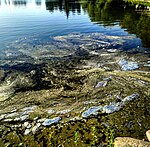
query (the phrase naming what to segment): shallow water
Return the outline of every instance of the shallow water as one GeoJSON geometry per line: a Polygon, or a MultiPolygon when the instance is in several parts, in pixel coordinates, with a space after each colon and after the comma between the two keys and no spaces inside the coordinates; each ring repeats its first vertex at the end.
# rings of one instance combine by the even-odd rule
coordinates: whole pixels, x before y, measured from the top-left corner
{"type": "Polygon", "coordinates": [[[150,20],[145,11],[146,7],[139,7],[145,15],[141,15],[141,14],[137,12],[138,8],[137,6],[126,3],[120,1],[101,3],[96,3],[96,1],[92,1],[92,3],[84,1],[70,1],[60,0],[56,1],[34,0],[22,0],[18,1],[14,0],[1,0],[0,7],[0,50],[2,51],[7,48],[9,48],[8,44],[12,42],[17,42],[18,39],[31,39],[31,45],[36,43],[32,38],[41,40],[40,44],[43,44],[43,42],[48,41],[50,37],[69,34],[72,33],[87,33],[96,32],[109,35],[125,36],[130,34],[137,37],[137,39],[129,43],[131,48],[136,46],[141,47],[143,43],[143,47],[149,47],[148,35],[149,31],[149,20],[150,20]],[[142,29],[140,29],[144,27],[148,30],[146,32],[142,29]],[[138,23],[138,26],[135,25],[138,23]]]}

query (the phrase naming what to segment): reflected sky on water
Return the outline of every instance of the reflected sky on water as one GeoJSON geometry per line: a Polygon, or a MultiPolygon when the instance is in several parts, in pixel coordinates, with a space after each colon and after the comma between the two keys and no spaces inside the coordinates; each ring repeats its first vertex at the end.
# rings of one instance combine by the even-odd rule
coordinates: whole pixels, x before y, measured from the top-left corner
{"type": "MultiPolygon", "coordinates": [[[[42,0],[1,0],[0,9],[0,48],[3,49],[6,47],[9,42],[17,40],[17,39],[37,35],[43,39],[47,39],[51,36],[63,35],[75,32],[82,33],[97,32],[112,35],[128,35],[128,33],[142,37],[136,34],[136,31],[132,31],[128,25],[124,23],[125,16],[129,15],[130,11],[135,13],[131,13],[133,18],[133,23],[138,23],[134,21],[135,14],[138,20],[140,16],[135,10],[135,6],[126,5],[123,3],[119,3],[114,2],[104,3],[100,4],[95,1],[90,2],[70,0],[71,1],[63,0],[46,0],[48,1],[42,0]]],[[[128,24],[130,21],[128,18],[128,24]]]]}

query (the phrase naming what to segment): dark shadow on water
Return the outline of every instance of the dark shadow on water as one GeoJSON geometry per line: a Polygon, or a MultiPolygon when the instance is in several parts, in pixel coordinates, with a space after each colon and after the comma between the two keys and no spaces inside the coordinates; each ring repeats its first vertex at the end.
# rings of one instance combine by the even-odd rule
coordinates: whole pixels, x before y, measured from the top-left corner
{"type": "Polygon", "coordinates": [[[81,12],[81,7],[80,3],[76,0],[57,0],[49,1],[51,0],[46,0],[45,5],[46,3],[46,9],[50,11],[51,13],[55,11],[55,10],[59,10],[60,12],[64,12],[66,13],[66,17],[68,18],[70,13],[75,14],[80,14],[81,12]]]}
{"type": "Polygon", "coordinates": [[[134,4],[130,2],[119,0],[100,0],[102,1],[96,0],[88,0],[86,1],[81,2],[81,4],[84,11],[88,13],[89,16],[91,21],[98,24],[106,26],[114,26],[117,24],[126,30],[128,33],[137,35],[137,37],[141,38],[143,46],[144,47],[150,48],[150,23],[150,16],[149,18],[150,11],[148,11],[149,6],[145,6],[141,4],[134,4]]]}

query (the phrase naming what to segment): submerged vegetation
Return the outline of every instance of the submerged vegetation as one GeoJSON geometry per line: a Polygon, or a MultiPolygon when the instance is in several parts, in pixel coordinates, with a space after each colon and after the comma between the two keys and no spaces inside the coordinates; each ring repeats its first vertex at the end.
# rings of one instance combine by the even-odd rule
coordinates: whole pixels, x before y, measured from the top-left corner
{"type": "MultiPolygon", "coordinates": [[[[135,37],[135,35],[105,35],[101,33],[74,33],[62,36],[57,36],[49,38],[45,41],[32,37],[20,39],[14,42],[10,43],[6,49],[2,51],[2,58],[0,61],[0,147],[6,146],[53,147],[70,147],[104,146],[113,147],[114,137],[123,136],[127,136],[146,140],[145,133],[149,128],[150,117],[150,61],[149,57],[150,53],[149,49],[144,47],[149,47],[149,16],[139,13],[132,9],[135,5],[128,2],[118,1],[106,1],[95,0],[81,2],[83,9],[88,12],[92,21],[100,24],[102,20],[105,26],[113,26],[120,19],[119,25],[127,29],[127,32],[136,34],[142,39],[143,47],[141,47],[140,39],[135,37]]],[[[47,9],[50,9],[53,3],[47,2],[46,5],[47,9]]],[[[73,5],[66,5],[66,7],[73,7],[73,5]]],[[[78,3],[75,7],[79,7],[78,3]]],[[[52,7],[51,11],[55,10],[52,7]]]]}

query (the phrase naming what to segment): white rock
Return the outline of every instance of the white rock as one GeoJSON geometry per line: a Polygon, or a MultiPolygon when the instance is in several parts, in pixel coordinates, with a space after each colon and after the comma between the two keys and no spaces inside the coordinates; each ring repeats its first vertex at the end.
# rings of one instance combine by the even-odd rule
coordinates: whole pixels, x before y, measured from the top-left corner
{"type": "Polygon", "coordinates": [[[31,131],[30,129],[26,129],[24,133],[24,135],[28,135],[31,131]]]}
{"type": "Polygon", "coordinates": [[[150,131],[149,129],[146,133],[147,138],[150,142],[150,131]]]}
{"type": "Polygon", "coordinates": [[[32,128],[32,133],[35,134],[35,133],[39,128],[41,125],[42,124],[38,123],[32,128]]]}
{"type": "Polygon", "coordinates": [[[29,129],[30,128],[32,127],[30,123],[28,122],[24,122],[24,127],[29,129]]]}
{"type": "Polygon", "coordinates": [[[48,126],[54,123],[58,123],[61,119],[60,117],[56,117],[52,119],[47,119],[41,124],[44,126],[48,126]]]}

